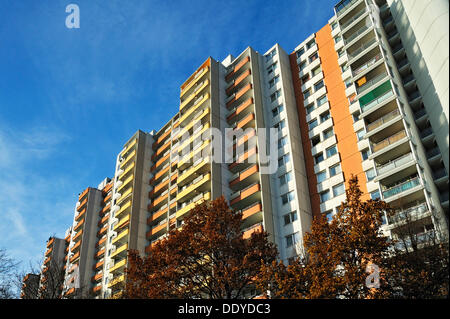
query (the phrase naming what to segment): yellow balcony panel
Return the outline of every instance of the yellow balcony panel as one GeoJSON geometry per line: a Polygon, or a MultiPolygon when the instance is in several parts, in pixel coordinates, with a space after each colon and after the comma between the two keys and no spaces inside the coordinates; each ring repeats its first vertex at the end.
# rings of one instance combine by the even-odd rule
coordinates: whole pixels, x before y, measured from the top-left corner
{"type": "Polygon", "coordinates": [[[118,216],[121,214],[127,209],[131,206],[131,200],[129,200],[125,203],[124,203],[116,214],[115,216],[117,217],[118,216]]]}
{"type": "Polygon", "coordinates": [[[127,166],[123,172],[119,175],[119,179],[123,176],[125,176],[128,172],[134,168],[135,164],[133,161],[129,166],[127,166]]]}
{"type": "Polygon", "coordinates": [[[111,254],[111,258],[117,255],[122,252],[127,250],[128,246],[128,244],[126,243],[124,244],[117,249],[111,254]]]}
{"type": "Polygon", "coordinates": [[[125,191],[117,201],[117,204],[120,204],[123,200],[127,199],[131,199],[132,198],[127,195],[130,195],[132,193],[133,189],[133,188],[130,187],[127,191],[125,191]]]}
{"type": "Polygon", "coordinates": [[[193,208],[194,208],[196,204],[199,204],[204,201],[210,200],[211,196],[210,191],[203,196],[203,198],[195,202],[193,202],[180,209],[176,212],[176,218],[178,218],[180,217],[189,211],[193,208]]]}
{"type": "MultiPolygon", "coordinates": [[[[189,84],[182,89],[180,93],[180,97],[182,97],[185,93],[189,91],[190,88],[194,86],[195,83],[209,71],[209,67],[207,66],[202,69],[197,71],[192,77],[192,79],[189,84]]],[[[180,109],[181,111],[181,106],[180,109]]]]}
{"type": "Polygon", "coordinates": [[[119,283],[124,281],[125,277],[124,275],[120,275],[119,277],[115,278],[109,283],[108,288],[110,288],[119,283]]]}
{"type": "Polygon", "coordinates": [[[114,230],[118,229],[119,227],[123,225],[130,220],[130,216],[128,213],[128,215],[120,220],[118,224],[116,224],[116,227],[115,225],[114,230]]]}
{"type": "Polygon", "coordinates": [[[127,228],[126,230],[121,232],[117,237],[112,240],[112,244],[116,243],[118,241],[128,235],[129,231],[127,228]]]}
{"type": "Polygon", "coordinates": [[[112,294],[112,299],[120,299],[122,297],[123,293],[123,291],[120,291],[118,292],[113,295],[112,294]]]}
{"type": "Polygon", "coordinates": [[[191,161],[194,156],[199,154],[201,152],[207,147],[209,146],[210,142],[210,140],[207,140],[203,142],[202,146],[192,151],[191,151],[189,155],[185,155],[183,159],[178,163],[178,167],[182,169],[184,165],[191,161]]]}
{"type": "Polygon", "coordinates": [[[126,186],[133,180],[134,176],[135,175],[131,175],[124,181],[123,182],[121,186],[120,184],[120,186],[117,190],[118,192],[126,186]]]}
{"type": "Polygon", "coordinates": [[[190,102],[191,102],[198,92],[199,92],[209,85],[209,81],[207,78],[203,83],[192,92],[189,97],[180,104],[180,110],[184,109],[189,103],[190,102]]]}
{"type": "Polygon", "coordinates": [[[197,182],[191,185],[182,191],[177,194],[176,200],[178,201],[182,199],[187,195],[191,193],[194,193],[195,195],[195,190],[210,180],[211,175],[208,173],[200,180],[197,182]]]}
{"type": "Polygon", "coordinates": [[[197,171],[202,169],[205,165],[210,164],[206,161],[201,161],[200,163],[194,166],[183,172],[180,176],[177,181],[178,184],[180,184],[187,178],[197,171]]]}
{"type": "Polygon", "coordinates": [[[108,271],[113,272],[116,270],[121,268],[125,266],[126,264],[127,259],[125,258],[123,259],[117,263],[115,263],[113,267],[108,271]]]}
{"type": "Polygon", "coordinates": [[[183,127],[179,133],[178,137],[183,137],[183,136],[186,132],[192,128],[195,123],[200,121],[206,116],[210,113],[210,108],[208,107],[204,109],[202,114],[195,119],[195,121],[192,121],[184,127],[183,127]]]}
{"type": "Polygon", "coordinates": [[[202,129],[201,130],[197,132],[187,140],[183,142],[183,144],[178,148],[181,150],[188,146],[190,144],[196,139],[200,136],[207,130],[210,128],[210,124],[209,123],[205,123],[207,124],[204,124],[202,129]]]}
{"type": "Polygon", "coordinates": [[[180,117],[180,123],[181,123],[187,119],[191,115],[202,106],[204,102],[208,100],[210,96],[209,93],[206,93],[201,100],[191,107],[185,114],[180,117]]]}
{"type": "Polygon", "coordinates": [[[129,143],[125,150],[124,150],[119,154],[122,155],[126,153],[132,148],[136,145],[137,141],[136,137],[133,141],[130,142],[132,143],[129,143]]]}
{"type": "Polygon", "coordinates": [[[125,167],[127,163],[129,163],[132,158],[133,160],[136,154],[136,150],[132,150],[134,151],[128,155],[125,160],[121,163],[120,168],[121,168],[125,167]]]}

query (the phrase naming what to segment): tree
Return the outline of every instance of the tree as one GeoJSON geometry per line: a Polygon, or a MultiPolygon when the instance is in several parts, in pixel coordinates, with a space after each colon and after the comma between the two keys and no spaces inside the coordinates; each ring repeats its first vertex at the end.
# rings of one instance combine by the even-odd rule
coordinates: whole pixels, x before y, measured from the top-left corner
{"type": "Polygon", "coordinates": [[[126,288],[123,297],[128,298],[197,298],[226,299],[233,298],[254,297],[259,294],[254,288],[254,282],[262,265],[267,265],[276,260],[277,251],[274,245],[268,241],[266,232],[256,232],[248,239],[244,239],[241,232],[242,220],[242,213],[232,211],[228,206],[224,198],[221,197],[213,201],[196,206],[184,220],[183,228],[170,231],[169,236],[156,244],[147,257],[140,257],[137,251],[129,251],[129,266],[126,270],[126,288]]]}
{"type": "Polygon", "coordinates": [[[291,265],[287,267],[281,263],[273,263],[269,266],[263,265],[262,274],[267,274],[258,279],[258,288],[270,290],[270,298],[375,298],[386,297],[390,294],[390,290],[385,279],[385,267],[390,245],[388,239],[381,234],[382,217],[385,211],[389,214],[391,210],[387,204],[379,200],[361,201],[362,193],[359,188],[357,177],[352,176],[348,183],[346,201],[342,203],[337,214],[329,221],[322,215],[314,218],[310,232],[305,234],[304,238],[305,256],[294,261],[291,265]],[[380,271],[380,288],[375,290],[366,286],[366,279],[369,274],[366,270],[372,265],[376,265],[380,271]]]}
{"type": "Polygon", "coordinates": [[[0,247],[0,299],[8,299],[15,298],[17,294],[15,293],[13,288],[14,286],[14,282],[13,280],[14,274],[19,263],[9,256],[6,250],[0,247]]]}
{"type": "Polygon", "coordinates": [[[417,217],[419,210],[406,209],[395,214],[391,220],[397,225],[393,231],[395,236],[393,247],[394,252],[392,257],[389,261],[388,272],[388,277],[392,286],[397,287],[397,293],[393,297],[400,298],[416,299],[437,298],[448,298],[449,286],[449,251],[448,242],[440,240],[436,235],[435,231],[428,229],[427,223],[423,223],[423,219],[417,217]]]}

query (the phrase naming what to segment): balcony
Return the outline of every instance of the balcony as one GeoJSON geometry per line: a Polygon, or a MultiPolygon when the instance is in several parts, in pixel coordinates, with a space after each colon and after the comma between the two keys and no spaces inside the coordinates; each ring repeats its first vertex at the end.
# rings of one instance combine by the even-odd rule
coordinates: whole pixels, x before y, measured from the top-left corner
{"type": "Polygon", "coordinates": [[[368,133],[372,131],[386,123],[387,123],[392,120],[399,117],[401,114],[399,110],[400,109],[394,109],[396,110],[390,112],[373,122],[369,124],[367,124],[366,128],[368,133]]]}
{"type": "Polygon", "coordinates": [[[127,226],[129,224],[130,216],[128,213],[127,216],[126,216],[119,221],[118,224],[117,223],[114,227],[114,230],[117,231],[118,229],[122,229],[122,228],[127,226]]]}
{"type": "Polygon", "coordinates": [[[196,98],[199,93],[209,85],[209,81],[207,78],[206,80],[200,83],[194,88],[193,92],[189,95],[187,99],[183,100],[180,105],[180,110],[186,109],[185,108],[186,106],[190,104],[190,102],[196,98]]]}
{"type": "Polygon", "coordinates": [[[361,85],[362,86],[357,87],[357,94],[360,94],[367,90],[388,76],[389,76],[387,72],[382,72],[370,80],[361,85]]]}
{"type": "MultiPolygon", "coordinates": [[[[115,213],[115,217],[117,217],[123,213],[124,212],[131,207],[131,202],[132,204],[131,198],[130,196],[130,200],[129,200],[125,203],[123,203],[120,207],[120,208],[116,214],[115,213]]],[[[124,196],[120,198],[123,200],[126,197],[124,196]]]]}
{"type": "Polygon", "coordinates": [[[391,172],[395,169],[409,163],[414,160],[412,153],[408,153],[397,158],[383,165],[376,167],[377,175],[380,175],[385,174],[391,172]]]}
{"type": "Polygon", "coordinates": [[[254,203],[247,207],[246,207],[239,211],[237,212],[242,212],[242,218],[243,220],[248,218],[260,212],[262,212],[262,206],[261,202],[256,202],[258,203],[254,203]]]}
{"type": "Polygon", "coordinates": [[[352,76],[354,77],[366,70],[368,69],[377,62],[381,60],[383,57],[381,53],[378,53],[375,57],[369,60],[369,61],[358,67],[353,71],[352,72],[352,76]]]}
{"type": "Polygon", "coordinates": [[[212,174],[208,173],[207,174],[198,176],[190,183],[186,185],[185,185],[178,190],[178,194],[176,198],[177,202],[178,201],[185,199],[189,194],[193,195],[199,192],[203,192],[205,187],[201,187],[204,185],[211,179],[211,175],[212,174]]]}
{"type": "Polygon", "coordinates": [[[108,286],[108,288],[111,288],[117,284],[124,281],[125,277],[123,274],[117,277],[112,280],[111,281],[108,286]]]}
{"type": "Polygon", "coordinates": [[[227,74],[225,78],[227,82],[230,82],[231,79],[236,76],[239,75],[238,71],[249,62],[250,62],[250,57],[248,56],[244,58],[241,61],[235,65],[231,71],[227,74]]]}
{"type": "Polygon", "coordinates": [[[367,49],[375,43],[377,42],[376,38],[372,38],[372,39],[363,44],[359,47],[350,52],[347,52],[349,59],[348,65],[349,64],[350,66],[353,62],[354,61],[350,61],[354,59],[361,53],[365,50],[367,49]]]}
{"type": "Polygon", "coordinates": [[[88,198],[87,198],[83,200],[77,208],[77,210],[79,213],[82,209],[83,208],[86,206],[88,198]]]}
{"type": "Polygon", "coordinates": [[[121,259],[120,261],[116,262],[115,262],[113,267],[108,270],[111,272],[113,272],[119,269],[120,269],[126,265],[127,261],[127,259],[125,258],[121,259]]]}
{"type": "Polygon", "coordinates": [[[254,233],[261,232],[263,231],[263,227],[262,223],[259,223],[243,230],[242,232],[243,236],[243,239],[247,239],[251,238],[252,234],[254,233]]]}
{"type": "Polygon", "coordinates": [[[190,167],[180,172],[180,176],[178,179],[177,183],[180,184],[193,174],[200,171],[201,172],[205,172],[209,167],[208,162],[205,161],[201,159],[199,159],[190,167]]]}
{"type": "Polygon", "coordinates": [[[390,90],[378,97],[365,104],[361,104],[361,100],[360,98],[360,103],[361,113],[366,112],[375,107],[380,105],[385,101],[389,99],[390,97],[394,96],[394,94],[393,90],[390,90]]]}
{"type": "Polygon", "coordinates": [[[249,83],[243,87],[237,92],[235,93],[228,99],[227,100],[226,104],[227,108],[229,108],[237,101],[239,101],[242,96],[246,96],[246,93],[250,91],[252,89],[252,85],[253,84],[249,83]]]}
{"type": "Polygon", "coordinates": [[[187,112],[184,113],[180,118],[180,123],[182,123],[186,121],[187,119],[188,123],[192,118],[192,117],[197,109],[198,111],[200,107],[203,106],[206,101],[209,100],[210,96],[210,94],[209,93],[205,93],[200,97],[196,99],[194,103],[187,112]]]}
{"type": "Polygon", "coordinates": [[[391,136],[377,143],[372,143],[372,149],[373,153],[377,152],[393,144],[406,137],[407,137],[406,131],[404,130],[402,130],[391,136]]]}
{"type": "MultiPolygon", "coordinates": [[[[257,164],[254,165],[246,169],[231,176],[229,184],[230,188],[235,189],[240,188],[245,185],[245,181],[251,176],[256,173],[259,172],[259,168],[257,164]]],[[[249,182],[246,183],[248,183],[255,182],[259,177],[259,175],[255,175],[255,178],[251,178],[249,182]]]]}
{"type": "Polygon", "coordinates": [[[129,143],[125,150],[124,150],[119,154],[122,155],[123,155],[130,151],[137,143],[137,138],[134,138],[136,139],[132,139],[134,140],[130,142],[132,143],[129,143]]]}
{"type": "Polygon", "coordinates": [[[119,167],[122,169],[133,159],[134,159],[136,154],[136,150],[134,150],[129,154],[128,154],[126,158],[122,158],[122,161],[119,167]]]}
{"type": "Polygon", "coordinates": [[[409,190],[421,185],[419,177],[415,177],[411,179],[394,186],[387,189],[382,192],[384,200],[385,199],[387,199],[395,195],[398,195],[409,190]]]}
{"type": "Polygon", "coordinates": [[[112,244],[114,245],[118,242],[122,242],[122,240],[123,238],[123,241],[127,241],[127,237],[125,237],[129,234],[129,230],[127,229],[126,229],[122,231],[112,240],[112,244]]]}
{"type": "Polygon", "coordinates": [[[257,183],[252,184],[241,190],[233,193],[230,196],[230,205],[235,205],[239,203],[243,203],[244,207],[248,205],[252,198],[260,192],[261,188],[259,182],[255,182],[257,183]]]}
{"type": "Polygon", "coordinates": [[[372,25],[364,25],[356,31],[352,33],[349,37],[344,39],[344,42],[346,46],[359,36],[364,33],[372,27],[372,25]]]}
{"type": "Polygon", "coordinates": [[[197,83],[199,79],[200,79],[209,71],[209,67],[207,66],[205,66],[197,71],[187,80],[188,82],[184,84],[184,88],[183,86],[180,93],[180,97],[183,97],[185,94],[187,92],[197,83]]]}
{"type": "Polygon", "coordinates": [[[176,218],[180,217],[195,207],[196,204],[200,204],[201,202],[210,200],[211,198],[211,194],[210,192],[206,192],[206,193],[198,195],[191,200],[182,204],[176,213],[176,218]]]}
{"type": "Polygon", "coordinates": [[[129,244],[125,243],[113,252],[112,253],[110,257],[112,258],[122,253],[125,253],[125,257],[127,252],[128,246],[128,245],[129,244]]]}

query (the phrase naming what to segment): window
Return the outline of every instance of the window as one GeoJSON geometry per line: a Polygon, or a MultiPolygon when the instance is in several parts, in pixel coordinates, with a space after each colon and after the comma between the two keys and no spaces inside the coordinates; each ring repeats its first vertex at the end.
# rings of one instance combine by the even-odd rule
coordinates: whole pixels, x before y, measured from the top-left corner
{"type": "Polygon", "coordinates": [[[277,128],[279,133],[280,132],[281,132],[282,129],[285,128],[286,124],[285,125],[285,120],[283,120],[281,121],[273,126],[275,127],[273,128],[277,128]]]}
{"type": "Polygon", "coordinates": [[[311,130],[317,126],[318,124],[318,123],[317,119],[314,119],[308,123],[309,130],[311,130]]]}
{"type": "Polygon", "coordinates": [[[358,141],[361,141],[363,138],[366,132],[364,128],[356,132],[357,137],[358,141]]]}
{"type": "Polygon", "coordinates": [[[311,95],[311,89],[306,90],[304,93],[303,91],[304,97],[304,99],[306,99],[310,97],[311,95]]]}
{"type": "Polygon", "coordinates": [[[323,86],[324,88],[324,82],[325,81],[321,80],[315,84],[314,83],[314,87],[315,91],[317,91],[321,89],[323,86]]]}
{"type": "Polygon", "coordinates": [[[320,202],[323,203],[328,200],[330,199],[330,191],[328,190],[325,191],[320,193],[320,202]]]}
{"type": "Polygon", "coordinates": [[[279,82],[279,75],[276,76],[269,81],[269,88],[272,88],[275,84],[279,82]]]}
{"type": "Polygon", "coordinates": [[[284,216],[284,225],[287,225],[293,222],[298,219],[297,214],[297,212],[295,211],[292,212],[285,215],[284,216]]]}
{"type": "Polygon", "coordinates": [[[296,55],[297,53],[297,58],[299,58],[303,53],[304,55],[305,49],[303,48],[301,48],[297,51],[296,55]]]}
{"type": "Polygon", "coordinates": [[[336,154],[337,154],[337,146],[335,145],[331,147],[326,149],[326,153],[327,157],[328,158],[336,154]]]}
{"type": "Polygon", "coordinates": [[[341,40],[342,40],[342,37],[340,36],[336,36],[338,37],[334,38],[334,42],[337,43],[341,40]]]}
{"type": "Polygon", "coordinates": [[[276,49],[274,49],[267,55],[266,56],[266,61],[269,61],[272,57],[276,55],[276,49]]]}
{"type": "Polygon", "coordinates": [[[278,115],[282,112],[284,111],[284,106],[281,104],[279,105],[272,110],[272,114],[274,118],[276,116],[278,115]]]}
{"type": "Polygon", "coordinates": [[[321,66],[319,66],[315,68],[312,70],[312,75],[315,76],[319,74],[322,70],[321,66]]]}
{"type": "Polygon", "coordinates": [[[306,61],[302,62],[299,64],[299,71],[302,71],[306,66],[306,61]]]}
{"type": "Polygon", "coordinates": [[[343,73],[350,67],[346,64],[342,65],[344,66],[341,66],[342,73],[343,73]]]}
{"type": "Polygon", "coordinates": [[[324,131],[323,132],[323,139],[325,140],[333,136],[334,135],[334,131],[333,128],[330,128],[324,131]]]}
{"type": "Polygon", "coordinates": [[[374,169],[372,168],[370,169],[365,172],[366,174],[367,181],[371,181],[372,180],[376,177],[376,173],[374,169]]]}
{"type": "Polygon", "coordinates": [[[335,29],[338,27],[338,24],[339,23],[335,22],[331,25],[333,31],[335,29]]]}
{"type": "Polygon", "coordinates": [[[287,204],[289,202],[294,200],[295,196],[294,197],[294,192],[293,191],[286,193],[281,196],[282,202],[283,205],[287,204]]]}
{"type": "Polygon", "coordinates": [[[333,190],[333,196],[335,197],[340,195],[344,193],[345,193],[345,187],[344,183],[342,183],[337,185],[332,188],[333,190]]]}
{"type": "Polygon", "coordinates": [[[320,183],[324,181],[325,179],[326,181],[327,175],[325,170],[323,171],[322,171],[318,173],[317,172],[316,178],[317,176],[317,183],[320,183]]]}
{"type": "Polygon", "coordinates": [[[318,153],[314,158],[315,162],[315,164],[317,164],[323,161],[324,159],[322,151],[319,155],[318,153]]]}
{"type": "Polygon", "coordinates": [[[330,118],[330,113],[331,112],[327,111],[325,112],[320,115],[320,120],[322,124],[324,122],[330,118]]]}
{"type": "Polygon", "coordinates": [[[298,232],[294,233],[285,237],[286,239],[286,247],[290,247],[294,245],[300,241],[300,237],[298,232]]]}
{"type": "Polygon", "coordinates": [[[284,174],[279,177],[280,182],[280,186],[281,186],[287,183],[292,180],[292,173],[290,172],[284,174]]]}
{"type": "Polygon", "coordinates": [[[363,161],[368,159],[368,158],[370,155],[371,154],[370,149],[367,148],[367,149],[362,150],[361,153],[363,161]]]}
{"type": "Polygon", "coordinates": [[[302,84],[304,84],[308,81],[310,80],[310,76],[309,73],[307,74],[306,75],[302,77],[301,82],[302,80],[302,84]]]}
{"type": "Polygon", "coordinates": [[[327,211],[323,213],[325,214],[328,221],[329,222],[331,222],[333,218],[334,213],[332,212],[334,211],[327,211]]]}
{"type": "Polygon", "coordinates": [[[352,114],[353,122],[357,122],[359,119],[360,112],[358,111],[352,114]]]}
{"type": "Polygon", "coordinates": [[[316,39],[314,39],[310,40],[306,45],[306,48],[309,49],[316,43],[315,40],[316,39]]]}
{"type": "Polygon", "coordinates": [[[273,102],[278,98],[281,96],[280,90],[278,90],[272,94],[271,93],[271,97],[270,95],[271,102],[273,102]]]}
{"type": "Polygon", "coordinates": [[[345,51],[340,49],[338,52],[338,56],[339,58],[343,56],[345,53],[345,51]]]}
{"type": "Polygon", "coordinates": [[[284,155],[278,159],[278,166],[280,167],[284,165],[290,161],[290,157],[289,154],[286,154],[284,155]]]}
{"type": "Polygon", "coordinates": [[[327,102],[328,100],[326,95],[324,95],[320,97],[317,101],[317,105],[320,106],[327,102]]]}
{"type": "Polygon", "coordinates": [[[380,199],[380,195],[379,190],[377,190],[372,192],[371,191],[370,196],[372,200],[379,199],[380,199]]]}
{"type": "Polygon", "coordinates": [[[278,141],[278,148],[281,148],[285,146],[286,144],[287,146],[287,136],[285,136],[281,138],[278,141]]]}
{"type": "Polygon", "coordinates": [[[317,59],[318,57],[318,53],[316,52],[309,57],[309,62],[311,63],[317,59]]]}
{"type": "Polygon", "coordinates": [[[275,62],[267,68],[268,74],[270,74],[275,70],[277,66],[277,62],[275,62]]]}
{"type": "Polygon", "coordinates": [[[334,176],[342,172],[341,168],[341,164],[339,163],[335,165],[331,167],[330,166],[329,172],[330,170],[330,177],[333,176],[334,176]]]}
{"type": "Polygon", "coordinates": [[[311,141],[312,147],[316,146],[319,142],[320,144],[320,135],[318,135],[314,136],[312,139],[311,137],[311,141]]]}
{"type": "Polygon", "coordinates": [[[346,80],[345,80],[344,84],[345,83],[346,88],[350,87],[353,83],[350,78],[346,80]]]}
{"type": "Polygon", "coordinates": [[[309,114],[314,110],[314,103],[312,103],[306,106],[306,113],[309,114]]]}

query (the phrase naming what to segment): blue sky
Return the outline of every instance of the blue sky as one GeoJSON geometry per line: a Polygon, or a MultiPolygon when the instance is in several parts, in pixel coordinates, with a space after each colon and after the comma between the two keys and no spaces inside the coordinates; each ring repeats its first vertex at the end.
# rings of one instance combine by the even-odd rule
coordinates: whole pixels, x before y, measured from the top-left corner
{"type": "Polygon", "coordinates": [[[263,53],[277,42],[289,53],[309,35],[319,30],[333,14],[333,6],[337,0],[257,1],[151,1],[147,0],[109,1],[94,0],[72,1],[2,0],[0,17],[0,247],[6,248],[12,256],[27,265],[30,260],[37,261],[42,259],[46,240],[53,234],[62,237],[72,222],[77,195],[88,186],[97,186],[105,177],[113,175],[115,156],[132,134],[139,129],[146,131],[157,130],[177,112],[179,105],[179,87],[208,56],[220,61],[230,54],[237,55],[249,46],[263,53]],[[66,29],[66,5],[74,3],[80,7],[81,29],[66,29]]]}

